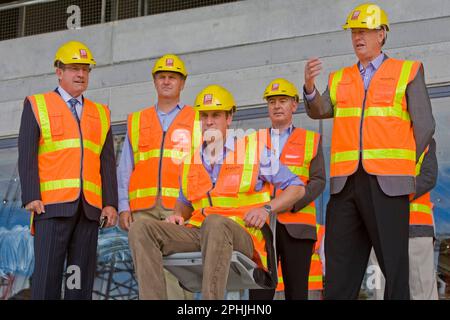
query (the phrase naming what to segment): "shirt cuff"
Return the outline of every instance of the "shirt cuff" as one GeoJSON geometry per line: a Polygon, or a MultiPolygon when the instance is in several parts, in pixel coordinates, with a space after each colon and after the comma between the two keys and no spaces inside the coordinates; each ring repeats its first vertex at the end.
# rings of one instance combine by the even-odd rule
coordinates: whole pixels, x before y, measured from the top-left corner
{"type": "Polygon", "coordinates": [[[316,90],[314,87],[314,91],[310,94],[307,94],[305,90],[305,88],[303,88],[304,97],[305,96],[307,101],[309,102],[313,100],[315,98],[316,94],[316,90]]]}
{"type": "Polygon", "coordinates": [[[304,185],[303,181],[299,178],[297,177],[299,176],[295,176],[285,181],[280,185],[280,189],[283,190],[290,186],[304,186],[304,185]]]}
{"type": "Polygon", "coordinates": [[[121,212],[126,211],[130,211],[130,210],[129,202],[127,201],[121,200],[123,201],[119,201],[118,209],[119,215],[120,213],[121,212]]]}

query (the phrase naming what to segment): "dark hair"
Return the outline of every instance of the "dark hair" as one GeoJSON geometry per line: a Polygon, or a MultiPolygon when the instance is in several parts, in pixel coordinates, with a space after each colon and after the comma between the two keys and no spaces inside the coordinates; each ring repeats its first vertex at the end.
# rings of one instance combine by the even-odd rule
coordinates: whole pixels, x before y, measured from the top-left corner
{"type": "Polygon", "coordinates": [[[56,60],[54,63],[54,67],[62,69],[64,69],[65,66],[66,65],[59,60],[56,60]]]}

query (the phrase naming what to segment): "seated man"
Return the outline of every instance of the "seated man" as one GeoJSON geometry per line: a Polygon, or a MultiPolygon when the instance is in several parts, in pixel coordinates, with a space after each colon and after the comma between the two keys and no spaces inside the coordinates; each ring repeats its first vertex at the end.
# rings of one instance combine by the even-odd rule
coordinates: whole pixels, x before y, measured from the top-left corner
{"type": "Polygon", "coordinates": [[[286,167],[278,163],[278,159],[267,157],[268,150],[264,144],[260,143],[256,132],[237,140],[234,135],[228,134],[227,130],[232,122],[232,117],[236,107],[233,96],[225,89],[217,85],[211,85],[201,91],[196,99],[194,109],[199,113],[203,141],[185,161],[182,170],[180,195],[175,207],[174,215],[168,217],[166,221],[148,220],[137,221],[130,226],[138,232],[130,232],[129,241],[140,257],[135,263],[135,268],[147,274],[146,279],[152,280],[140,285],[145,287],[148,294],[140,299],[167,299],[165,280],[163,276],[163,256],[179,252],[202,251],[203,265],[202,298],[207,299],[224,299],[231,258],[234,250],[239,251],[255,261],[262,270],[268,270],[266,244],[263,235],[267,229],[266,223],[271,212],[277,213],[288,210],[304,195],[305,191],[302,181],[286,167]],[[270,200],[269,184],[283,190],[276,198],[270,200]]]}

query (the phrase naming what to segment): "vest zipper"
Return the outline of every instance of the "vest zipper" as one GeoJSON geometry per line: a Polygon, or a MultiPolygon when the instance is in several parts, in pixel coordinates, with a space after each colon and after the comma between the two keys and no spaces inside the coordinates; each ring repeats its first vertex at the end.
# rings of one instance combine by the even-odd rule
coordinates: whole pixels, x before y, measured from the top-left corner
{"type": "Polygon", "coordinates": [[[213,206],[212,199],[210,193],[210,191],[207,192],[208,200],[211,208],[213,206]]]}
{"type": "Polygon", "coordinates": [[[84,196],[83,189],[83,166],[84,150],[83,137],[81,127],[81,123],[83,114],[83,110],[82,112],[80,122],[77,121],[75,117],[71,111],[72,116],[78,127],[78,129],[80,137],[81,155],[80,164],[80,195],[83,194],[84,196]]]}
{"type": "MultiPolygon", "coordinates": [[[[207,191],[208,200],[211,208],[213,206],[212,199],[211,194],[210,196],[210,191],[207,191]]],[[[212,181],[212,186],[213,186],[211,190],[213,190],[215,187],[215,183],[217,183],[212,181]]]]}
{"type": "MultiPolygon", "coordinates": [[[[364,97],[363,101],[361,118],[360,125],[360,130],[359,153],[359,160],[361,163],[362,166],[363,145],[363,125],[365,109],[366,100],[367,96],[367,91],[369,91],[365,89],[364,92],[364,97]]],[[[359,164],[358,165],[359,167],[359,164]]]]}
{"type": "MultiPolygon", "coordinates": [[[[160,150],[160,155],[158,171],[158,187],[157,198],[161,196],[161,176],[163,156],[164,147],[165,141],[166,131],[163,131],[162,140],[160,150]]],[[[161,204],[162,206],[162,202],[161,200],[161,204]]]]}
{"type": "MultiPolygon", "coordinates": [[[[362,82],[364,89],[364,97],[363,101],[361,118],[360,127],[360,141],[359,146],[360,150],[359,151],[360,155],[359,160],[364,169],[362,159],[363,161],[363,125],[365,109],[367,94],[373,79],[376,75],[376,74],[382,66],[382,64],[388,59],[384,58],[380,66],[375,71],[372,75],[372,76],[367,87],[367,90],[364,86],[364,81],[360,76],[360,79],[362,82]]],[[[358,166],[359,168],[359,164],[358,162],[358,166]]]]}

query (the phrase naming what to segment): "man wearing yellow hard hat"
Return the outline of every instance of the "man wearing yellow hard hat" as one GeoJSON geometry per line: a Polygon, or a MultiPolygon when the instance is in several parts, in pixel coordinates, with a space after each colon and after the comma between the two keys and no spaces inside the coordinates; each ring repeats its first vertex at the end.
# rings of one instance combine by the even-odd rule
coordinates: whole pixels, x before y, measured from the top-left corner
{"type": "MultiPolygon", "coordinates": [[[[172,214],[179,191],[179,173],[181,169],[180,165],[183,152],[190,144],[190,138],[194,121],[194,109],[180,101],[180,96],[185,84],[187,73],[184,63],[179,57],[173,54],[166,54],[155,61],[152,73],[154,84],[157,94],[157,100],[154,105],[128,115],[127,131],[118,168],[119,206],[119,223],[121,228],[129,232],[130,237],[135,231],[133,227],[133,221],[141,219],[150,219],[163,220],[168,216],[172,214]]],[[[136,246],[130,244],[139,286],[139,297],[144,300],[147,296],[147,287],[153,285],[147,279],[146,262],[143,258],[147,249],[146,246],[136,246]]],[[[175,277],[166,271],[169,299],[187,299],[192,298],[192,294],[182,290],[175,277]]]]}
{"type": "Polygon", "coordinates": [[[59,85],[54,91],[28,96],[25,100],[19,134],[19,170],[22,192],[22,202],[34,219],[30,225],[34,238],[35,265],[31,285],[31,299],[60,299],[64,266],[66,260],[66,280],[64,294],[64,299],[91,299],[96,267],[96,253],[99,222],[107,227],[114,226],[117,221],[117,184],[112,134],[110,128],[110,112],[107,106],[92,101],[85,97],[84,93],[88,86],[91,68],[96,62],[89,48],[81,42],[71,41],[61,46],[57,51],[54,60],[59,85]]]}
{"type": "Polygon", "coordinates": [[[386,279],[385,299],[409,299],[408,268],[409,195],[415,192],[415,167],[421,155],[430,143],[435,129],[435,124],[425,83],[423,67],[419,61],[401,60],[388,57],[381,49],[386,41],[389,24],[387,15],[378,5],[369,3],[358,6],[350,12],[342,28],[350,29],[353,48],[358,61],[355,65],[343,68],[330,74],[326,91],[321,96],[315,87],[315,79],[319,74],[323,63],[317,58],[310,59],[305,65],[305,105],[308,115],[314,119],[334,118],[331,140],[330,178],[330,200],[327,207],[326,226],[327,234],[325,243],[326,265],[325,299],[356,299],[358,295],[372,245],[386,279]]]}
{"type": "MultiPolygon", "coordinates": [[[[299,100],[298,91],[294,84],[282,78],[272,80],[264,91],[263,97],[267,102],[269,115],[271,122],[271,128],[261,130],[261,134],[268,136],[267,140],[272,151],[282,164],[288,167],[290,171],[298,176],[305,185],[305,196],[296,203],[293,209],[278,214],[276,230],[277,238],[276,244],[281,268],[277,269],[280,276],[277,290],[284,288],[285,300],[308,300],[308,286],[309,274],[314,243],[317,239],[316,224],[316,210],[314,201],[323,191],[325,187],[325,167],[319,133],[294,126],[293,121],[293,114],[297,110],[299,100]]],[[[271,300],[274,295],[274,290],[250,290],[250,298],[260,300],[271,300]]],[[[275,196],[281,191],[271,186],[271,196],[275,196]]]]}
{"type": "MultiPolygon", "coordinates": [[[[197,96],[194,107],[199,113],[203,142],[194,143],[193,152],[185,160],[181,174],[181,187],[174,214],[165,221],[149,220],[136,221],[133,226],[137,231],[129,237],[130,244],[136,246],[143,242],[151,242],[146,252],[149,293],[148,299],[167,299],[167,293],[162,275],[163,265],[162,255],[179,252],[202,251],[203,268],[202,299],[224,299],[233,249],[239,251],[255,261],[258,266],[257,273],[269,275],[269,283],[276,284],[276,274],[266,272],[273,269],[275,262],[273,254],[270,229],[266,223],[271,212],[277,213],[285,211],[304,195],[303,183],[283,165],[276,166],[277,159],[267,157],[267,148],[262,145],[257,132],[238,138],[227,130],[232,122],[233,114],[236,109],[235,100],[229,91],[219,85],[210,85],[203,89],[197,96]],[[283,191],[275,199],[270,199],[270,183],[283,191]],[[262,160],[262,153],[268,158],[262,160]]],[[[267,279],[261,276],[260,280],[267,279]]]]}

